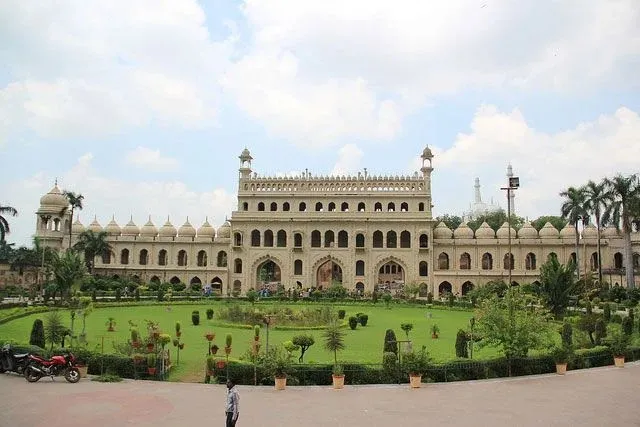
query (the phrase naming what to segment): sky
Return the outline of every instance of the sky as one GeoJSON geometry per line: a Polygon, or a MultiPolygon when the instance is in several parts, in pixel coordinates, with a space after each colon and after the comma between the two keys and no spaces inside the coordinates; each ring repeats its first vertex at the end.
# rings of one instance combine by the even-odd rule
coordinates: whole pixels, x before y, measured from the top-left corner
{"type": "Polygon", "coordinates": [[[218,227],[235,208],[240,151],[247,146],[253,157],[253,170],[260,175],[295,174],[308,168],[313,175],[354,174],[366,168],[372,175],[407,175],[419,169],[422,149],[428,144],[434,152],[432,183],[434,214],[463,214],[473,199],[474,177],[480,178],[483,199],[506,207],[506,195],[501,190],[509,162],[521,182],[515,201],[517,214],[532,219],[544,214],[558,214],[562,189],[615,174],[640,172],[640,5],[637,0],[395,0],[295,0],[111,0],[107,2],[8,0],[0,1],[0,204],[18,208],[19,216],[11,219],[10,243],[30,244],[40,199],[57,181],[62,189],[83,193],[85,200],[79,219],[86,225],[95,218],[104,226],[113,216],[122,226],[132,218],[140,226],[150,217],[159,226],[169,217],[176,228],[188,219],[196,228],[206,219],[218,227]]]}

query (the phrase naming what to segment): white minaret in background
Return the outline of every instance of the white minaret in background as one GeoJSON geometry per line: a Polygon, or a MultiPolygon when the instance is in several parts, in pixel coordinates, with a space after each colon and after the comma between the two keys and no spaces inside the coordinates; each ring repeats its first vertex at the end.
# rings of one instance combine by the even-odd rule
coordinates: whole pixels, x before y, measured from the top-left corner
{"type": "MultiPolygon", "coordinates": [[[[515,209],[515,191],[509,191],[510,195],[511,215],[515,215],[516,210],[515,209]]],[[[507,172],[506,177],[511,178],[514,176],[512,167],[511,163],[509,163],[507,168],[507,172]]]]}

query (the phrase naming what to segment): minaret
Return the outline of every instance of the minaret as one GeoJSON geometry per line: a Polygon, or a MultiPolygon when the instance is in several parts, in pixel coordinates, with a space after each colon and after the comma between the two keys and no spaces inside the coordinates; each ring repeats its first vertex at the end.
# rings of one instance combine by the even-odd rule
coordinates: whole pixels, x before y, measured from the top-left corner
{"type": "Polygon", "coordinates": [[[240,166],[239,170],[241,179],[246,179],[250,178],[251,171],[251,160],[253,159],[250,154],[249,150],[245,146],[245,148],[239,157],[240,161],[240,166]]]}
{"type": "MultiPolygon", "coordinates": [[[[516,210],[515,209],[515,191],[510,191],[510,197],[511,215],[515,215],[516,210]]],[[[512,167],[511,163],[509,163],[507,168],[507,172],[506,177],[507,175],[508,179],[513,177],[514,176],[512,167]]]]}
{"type": "Polygon", "coordinates": [[[481,198],[480,185],[479,178],[476,177],[475,179],[474,192],[474,203],[477,204],[481,204],[482,202],[481,198]]]}

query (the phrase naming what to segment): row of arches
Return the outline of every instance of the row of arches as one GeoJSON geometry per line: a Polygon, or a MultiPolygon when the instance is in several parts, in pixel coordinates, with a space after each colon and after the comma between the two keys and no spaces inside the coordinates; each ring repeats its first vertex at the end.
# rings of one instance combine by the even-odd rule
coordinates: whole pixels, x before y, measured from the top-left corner
{"type": "MultiPolygon", "coordinates": [[[[138,252],[137,265],[152,265],[150,252],[146,249],[142,249],[138,252]]],[[[196,255],[196,266],[201,267],[208,267],[208,255],[206,250],[200,250],[196,255]]],[[[176,256],[176,264],[179,266],[187,266],[189,261],[187,250],[179,250],[176,256]]],[[[167,266],[169,262],[168,250],[160,249],[157,255],[157,265],[162,266],[167,266]]],[[[127,265],[132,263],[132,259],[130,250],[126,248],[120,251],[120,264],[127,265]]],[[[216,258],[216,267],[227,267],[227,251],[218,251],[216,258]]],[[[111,264],[115,255],[111,252],[106,252],[101,256],[102,264],[111,264]]]]}
{"type": "MultiPolygon", "coordinates": [[[[471,254],[464,252],[459,257],[458,269],[463,270],[470,270],[472,266],[471,254]]],[[[449,255],[443,252],[438,255],[437,264],[439,270],[448,270],[451,268],[449,255]]],[[[493,255],[487,252],[482,255],[481,260],[481,270],[491,270],[494,268],[493,255]]],[[[537,259],[535,254],[530,252],[525,257],[525,270],[533,270],[537,269],[537,259]]],[[[503,258],[503,267],[505,270],[510,269],[514,269],[514,258],[513,253],[509,254],[505,254],[503,258]]],[[[549,256],[556,256],[552,252],[549,256]]]]}
{"type": "MultiPolygon", "coordinates": [[[[326,184],[312,183],[307,184],[294,182],[289,184],[263,183],[251,184],[245,183],[244,188],[245,191],[259,192],[288,192],[297,191],[328,192],[345,191],[343,192],[368,191],[394,191],[423,191],[424,185],[422,181],[416,182],[406,182],[394,183],[386,182],[378,184],[374,183],[358,183],[354,182],[352,183],[346,182],[342,184],[338,183],[328,183],[326,184]]],[[[390,177],[379,177],[380,180],[393,179],[390,177]]],[[[377,177],[372,177],[368,180],[377,180],[377,177]]]]}
{"type": "MultiPolygon", "coordinates": [[[[624,268],[624,255],[620,252],[616,252],[613,259],[614,261],[613,265],[615,269],[620,269],[624,268]]],[[[636,253],[633,253],[632,258],[632,264],[634,269],[640,268],[640,254],[636,253]]],[[[592,270],[597,270],[597,252],[593,252],[591,256],[591,260],[590,265],[592,270]]]]}
{"type": "MultiPolygon", "coordinates": [[[[313,211],[318,212],[349,212],[351,207],[348,202],[344,202],[337,204],[333,202],[326,203],[326,210],[324,202],[316,202],[313,211]]],[[[375,212],[393,212],[397,211],[404,212],[409,212],[409,204],[406,202],[401,202],[397,204],[394,202],[389,202],[385,205],[381,202],[375,202],[372,209],[375,212]]],[[[288,213],[292,208],[290,202],[284,202],[281,206],[276,202],[267,203],[259,201],[256,207],[258,212],[263,212],[267,211],[274,212],[280,210],[288,213]]],[[[364,212],[368,211],[366,202],[359,202],[356,206],[355,212],[364,212]]],[[[299,202],[297,212],[307,212],[308,208],[306,202],[299,202]]],[[[417,206],[419,212],[425,211],[425,202],[419,202],[417,206]]],[[[249,211],[249,202],[243,202],[242,207],[242,211],[249,211]]]]}
{"type": "MultiPolygon", "coordinates": [[[[385,236],[381,230],[377,230],[372,233],[372,248],[411,248],[412,244],[412,237],[410,232],[406,230],[399,233],[392,230],[387,232],[385,236]]],[[[312,230],[310,238],[310,247],[315,248],[325,247],[328,248],[336,246],[339,248],[345,248],[349,247],[349,233],[344,230],[340,230],[337,234],[332,230],[326,230],[323,234],[318,230],[312,230]]],[[[287,233],[283,230],[279,230],[276,234],[271,230],[267,230],[262,233],[255,228],[250,235],[250,245],[253,247],[287,247],[287,233]]],[[[366,248],[366,237],[364,233],[357,233],[355,237],[355,248],[366,248]]],[[[429,236],[425,233],[419,235],[418,242],[419,248],[428,248],[429,242],[429,236]]],[[[297,231],[294,235],[294,248],[302,248],[303,244],[303,234],[297,231]]],[[[242,234],[238,231],[234,236],[234,243],[237,247],[242,245],[242,234]]]]}
{"type": "MultiPolygon", "coordinates": [[[[223,287],[223,280],[217,276],[213,278],[208,284],[214,292],[218,293],[222,293],[223,287]]],[[[193,276],[188,283],[190,286],[199,285],[204,288],[205,283],[201,280],[199,276],[193,276]]],[[[240,292],[242,287],[242,282],[239,280],[234,280],[232,287],[233,292],[240,292]]],[[[174,276],[168,280],[173,285],[179,284],[184,282],[177,276],[174,276]]],[[[150,278],[150,282],[153,283],[160,284],[161,280],[159,276],[155,275],[150,278]]]]}

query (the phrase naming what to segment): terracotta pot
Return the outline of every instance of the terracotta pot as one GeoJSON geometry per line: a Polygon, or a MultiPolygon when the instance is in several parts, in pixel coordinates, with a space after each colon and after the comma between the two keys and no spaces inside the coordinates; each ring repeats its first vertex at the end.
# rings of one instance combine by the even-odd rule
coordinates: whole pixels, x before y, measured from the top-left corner
{"type": "Polygon", "coordinates": [[[177,337],[180,337],[182,333],[180,332],[182,331],[177,331],[176,334],[177,337]]]}
{"type": "Polygon", "coordinates": [[[179,349],[181,349],[181,351],[184,347],[184,343],[180,343],[179,345],[179,349]]]}
{"type": "Polygon", "coordinates": [[[333,388],[336,389],[342,389],[344,386],[344,382],[345,376],[343,375],[332,375],[333,383],[333,388]]]}
{"type": "Polygon", "coordinates": [[[148,343],[147,345],[147,349],[150,351],[152,351],[154,348],[154,344],[152,343],[148,343]]]}
{"type": "Polygon", "coordinates": [[[88,366],[77,365],[77,367],[80,373],[80,377],[82,378],[86,378],[88,373],[88,366]]]}
{"type": "Polygon", "coordinates": [[[156,373],[156,368],[154,367],[148,367],[148,374],[151,375],[155,375],[156,373]]]}
{"type": "Polygon", "coordinates": [[[432,339],[436,339],[438,338],[438,334],[433,334],[431,335],[432,339]]]}
{"type": "Polygon", "coordinates": [[[563,375],[566,373],[567,367],[567,363],[556,363],[556,371],[558,375],[563,375]]]}
{"type": "Polygon", "coordinates": [[[206,334],[205,336],[207,340],[211,342],[215,337],[215,335],[213,334],[206,334]]]}
{"type": "Polygon", "coordinates": [[[421,386],[421,380],[422,376],[420,375],[415,375],[411,374],[409,375],[410,383],[410,387],[413,388],[420,388],[421,386]]]}
{"type": "Polygon", "coordinates": [[[218,348],[216,347],[211,347],[211,353],[214,355],[216,355],[218,351],[218,348]]]}
{"type": "Polygon", "coordinates": [[[276,377],[275,378],[275,390],[285,390],[287,378],[285,377],[280,378],[276,377]]]}
{"type": "Polygon", "coordinates": [[[113,327],[111,326],[108,327],[108,332],[113,332],[115,331],[113,327]]]}
{"type": "Polygon", "coordinates": [[[223,360],[216,362],[216,367],[219,369],[223,369],[225,366],[225,361],[221,361],[223,360]]]}
{"type": "Polygon", "coordinates": [[[623,356],[614,356],[614,365],[621,368],[624,367],[625,357],[623,356]]]}

